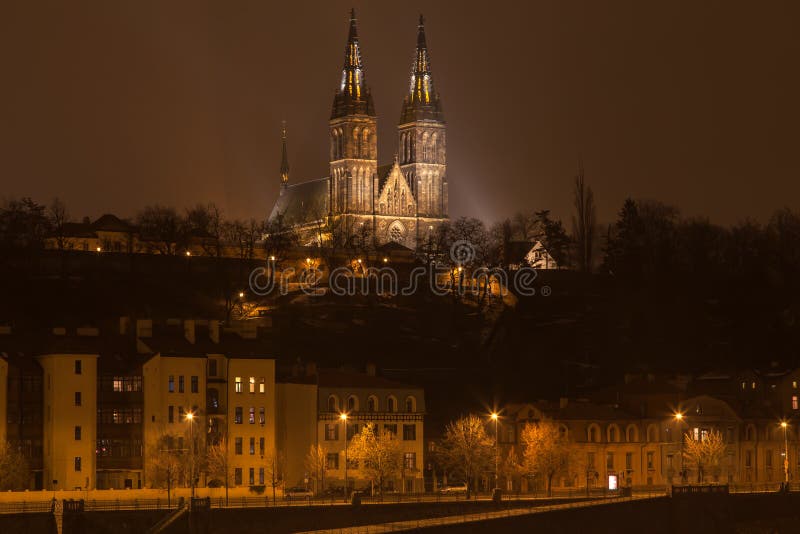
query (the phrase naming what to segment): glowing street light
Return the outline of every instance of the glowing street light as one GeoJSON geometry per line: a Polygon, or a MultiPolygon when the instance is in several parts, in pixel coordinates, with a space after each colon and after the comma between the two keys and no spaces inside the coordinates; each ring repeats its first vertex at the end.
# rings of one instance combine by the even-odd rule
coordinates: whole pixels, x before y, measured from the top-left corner
{"type": "Polygon", "coordinates": [[[185,253],[186,256],[189,257],[192,255],[191,252],[192,251],[187,250],[185,253]]]}
{"type": "Polygon", "coordinates": [[[190,430],[190,458],[191,488],[191,498],[194,499],[195,495],[195,477],[194,454],[193,425],[194,414],[191,411],[186,413],[185,417],[189,424],[190,430]]]}
{"type": "Polygon", "coordinates": [[[102,251],[102,249],[99,245],[97,248],[96,246],[96,250],[98,253],[102,251]]]}
{"type": "Polygon", "coordinates": [[[347,451],[347,420],[348,418],[347,413],[340,413],[340,420],[342,421],[344,430],[343,434],[345,443],[344,454],[344,484],[345,482],[344,491],[344,500],[346,503],[347,499],[348,486],[347,469],[348,458],[347,451]]]}
{"type": "Polygon", "coordinates": [[[490,414],[490,418],[494,421],[495,429],[495,471],[494,475],[495,481],[495,488],[499,487],[498,486],[498,442],[498,426],[499,414],[495,412],[490,414]]]}
{"type": "Polygon", "coordinates": [[[784,472],[785,478],[784,482],[788,485],[789,479],[789,469],[788,446],[788,423],[785,421],[781,421],[780,425],[783,430],[784,436],[784,472]]]}
{"type": "Polygon", "coordinates": [[[685,438],[681,431],[681,424],[684,420],[684,416],[682,412],[677,412],[674,414],[674,418],[678,425],[678,430],[680,441],[681,468],[681,477],[683,483],[686,478],[684,463],[684,442],[685,438]]]}
{"type": "Polygon", "coordinates": [[[242,291],[241,290],[238,294],[239,298],[243,298],[244,296],[244,292],[242,291]]]}

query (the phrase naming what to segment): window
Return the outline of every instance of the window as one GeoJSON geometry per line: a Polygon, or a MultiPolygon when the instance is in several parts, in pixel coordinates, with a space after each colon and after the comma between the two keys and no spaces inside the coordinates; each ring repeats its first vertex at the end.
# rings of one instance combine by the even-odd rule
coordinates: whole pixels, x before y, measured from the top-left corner
{"type": "Polygon", "coordinates": [[[398,428],[397,424],[385,424],[384,426],[384,430],[388,432],[390,432],[396,436],[397,436],[398,428]]]}
{"type": "Polygon", "coordinates": [[[253,376],[249,377],[249,393],[255,393],[255,377],[251,377],[253,376]]]}
{"type": "Polygon", "coordinates": [[[339,470],[339,453],[328,453],[326,459],[326,468],[329,470],[339,470]]]}
{"type": "Polygon", "coordinates": [[[265,468],[261,467],[259,469],[259,485],[264,485],[265,483],[265,468]]]}
{"type": "Polygon", "coordinates": [[[253,467],[252,467],[250,468],[249,469],[249,485],[254,485],[255,473],[255,471],[253,467]]]}
{"type": "Polygon", "coordinates": [[[350,396],[347,401],[347,410],[351,412],[356,410],[357,406],[356,398],[352,396],[350,396]]]}
{"type": "Polygon", "coordinates": [[[242,384],[241,377],[235,377],[235,392],[238,393],[242,393],[242,384]]]}
{"type": "Polygon", "coordinates": [[[234,484],[237,485],[241,485],[242,483],[242,468],[235,468],[234,471],[234,484]]]}
{"type": "Polygon", "coordinates": [[[81,426],[75,426],[74,429],[74,439],[77,440],[81,440],[81,426]]]}
{"type": "Polygon", "coordinates": [[[259,379],[259,393],[263,394],[266,392],[265,383],[265,377],[264,379],[263,377],[259,379]]]}
{"type": "Polygon", "coordinates": [[[262,457],[265,453],[265,438],[263,437],[262,436],[259,440],[259,452],[262,457]]]}
{"type": "Polygon", "coordinates": [[[168,422],[170,423],[174,423],[174,406],[170,405],[168,408],[168,422]]]}
{"type": "Polygon", "coordinates": [[[377,411],[377,400],[373,397],[369,397],[367,403],[367,411],[369,412],[373,412],[377,411]]]}
{"type": "Polygon", "coordinates": [[[608,429],[608,441],[611,442],[618,442],[618,429],[615,425],[611,425],[608,429]]]}
{"type": "Polygon", "coordinates": [[[606,459],[606,464],[607,470],[609,470],[610,471],[614,469],[614,453],[612,452],[607,452],[606,459]]]}
{"type": "Polygon", "coordinates": [[[587,467],[590,469],[594,470],[596,466],[595,456],[595,452],[591,452],[587,453],[587,467]]]}
{"type": "Polygon", "coordinates": [[[251,424],[255,424],[255,408],[251,406],[250,408],[249,406],[249,423],[251,424]]]}
{"type": "Polygon", "coordinates": [[[347,439],[349,440],[359,433],[359,427],[358,423],[348,423],[346,424],[347,434],[347,439]]]}
{"type": "MultiPolygon", "coordinates": [[[[651,470],[654,469],[654,452],[652,451],[648,451],[646,456],[647,468],[647,469],[651,470]]],[[[669,465],[667,466],[671,467],[672,457],[672,455],[668,455],[668,461],[669,465]]]]}
{"type": "Polygon", "coordinates": [[[404,455],[404,465],[405,469],[410,470],[416,470],[416,452],[405,452],[404,455]]]}
{"type": "Polygon", "coordinates": [[[797,395],[793,395],[791,401],[792,406],[792,410],[798,410],[798,397],[797,395]]]}
{"type": "Polygon", "coordinates": [[[185,418],[185,411],[183,407],[179,405],[178,410],[178,416],[179,422],[182,422],[185,418]]]}
{"type": "Polygon", "coordinates": [[[243,411],[242,407],[237,406],[235,409],[235,413],[234,422],[236,424],[242,424],[243,418],[243,411]]]}
{"type": "Polygon", "coordinates": [[[82,374],[82,361],[80,360],[75,360],[74,365],[74,373],[78,375],[82,374]]]}
{"type": "Polygon", "coordinates": [[[185,389],[185,382],[184,377],[185,376],[181,375],[179,376],[178,391],[180,393],[184,393],[185,389]]]}
{"type": "Polygon", "coordinates": [[[249,454],[251,455],[255,455],[255,439],[254,437],[250,437],[249,442],[249,454]]]}
{"type": "Polygon", "coordinates": [[[413,397],[408,397],[406,400],[406,412],[407,412],[411,413],[415,411],[415,401],[413,397]]]}
{"type": "MultiPolygon", "coordinates": [[[[669,453],[666,457],[666,465],[668,469],[672,469],[673,467],[673,455],[669,453]]],[[[650,465],[651,457],[652,453],[648,451],[648,469],[651,469],[650,465]]]]}
{"type": "Polygon", "coordinates": [[[74,402],[75,406],[81,406],[82,404],[82,397],[81,392],[75,392],[74,397],[74,402]]]}
{"type": "Polygon", "coordinates": [[[264,425],[265,423],[265,407],[261,406],[263,407],[259,407],[259,424],[264,425]]]}
{"type": "Polygon", "coordinates": [[[746,390],[746,382],[743,381],[741,384],[741,388],[742,390],[746,390]]]}
{"type": "Polygon", "coordinates": [[[592,443],[599,442],[599,428],[595,425],[591,425],[587,431],[587,440],[592,443]]]}
{"type": "Polygon", "coordinates": [[[236,437],[235,440],[235,455],[242,455],[243,445],[243,438],[241,437],[236,437]]]}
{"type": "Polygon", "coordinates": [[[330,412],[336,412],[338,409],[338,404],[337,400],[335,396],[331,395],[332,396],[329,396],[327,404],[329,413],[330,412]]]}
{"type": "Polygon", "coordinates": [[[416,424],[403,424],[403,440],[406,441],[412,440],[416,440],[416,424]]]}
{"type": "Polygon", "coordinates": [[[773,466],[773,457],[772,450],[766,450],[765,453],[765,465],[767,469],[771,469],[773,466]]]}
{"type": "Polygon", "coordinates": [[[191,376],[191,392],[194,393],[198,393],[199,389],[198,382],[198,376],[191,376]]]}
{"type": "Polygon", "coordinates": [[[170,393],[174,393],[175,389],[174,377],[173,375],[169,375],[168,380],[168,392],[170,393]]]}
{"type": "Polygon", "coordinates": [[[79,457],[74,457],[74,471],[79,472],[81,471],[82,466],[82,462],[81,457],[77,456],[79,457]]]}
{"type": "Polygon", "coordinates": [[[797,381],[792,381],[792,387],[793,389],[797,389],[798,386],[796,385],[798,384],[797,381]]]}
{"type": "Polygon", "coordinates": [[[210,359],[208,363],[209,363],[209,370],[208,374],[212,377],[216,377],[217,375],[217,360],[215,359],[210,359]]]}
{"type": "Polygon", "coordinates": [[[214,388],[210,388],[208,391],[208,403],[210,407],[215,410],[219,408],[219,393],[218,389],[214,388]]]}
{"type": "Polygon", "coordinates": [[[632,470],[633,457],[633,453],[629,452],[627,452],[625,458],[625,466],[626,470],[632,470]]]}
{"type": "Polygon", "coordinates": [[[389,397],[387,400],[387,411],[391,413],[395,412],[396,410],[396,399],[393,397],[389,397]]]}
{"type": "Polygon", "coordinates": [[[325,423],[325,440],[330,441],[338,440],[339,429],[339,425],[334,423],[325,423]]]}

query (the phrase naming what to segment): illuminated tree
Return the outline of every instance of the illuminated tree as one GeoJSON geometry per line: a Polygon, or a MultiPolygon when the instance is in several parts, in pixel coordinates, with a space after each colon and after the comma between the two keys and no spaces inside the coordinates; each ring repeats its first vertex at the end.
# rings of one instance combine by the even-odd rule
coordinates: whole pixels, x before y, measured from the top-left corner
{"type": "Polygon", "coordinates": [[[526,474],[540,477],[545,483],[545,487],[548,497],[552,492],[552,481],[557,474],[566,474],[569,466],[570,448],[566,437],[561,431],[557,423],[547,420],[543,420],[536,423],[526,424],[521,433],[521,438],[523,445],[522,465],[526,474]]]}
{"type": "Polygon", "coordinates": [[[487,434],[485,419],[471,414],[448,424],[442,444],[441,457],[449,472],[458,476],[462,476],[467,484],[467,497],[470,496],[476,476],[492,467],[494,460],[494,439],[487,434]]]}
{"type": "Polygon", "coordinates": [[[223,484],[225,489],[226,506],[228,502],[228,492],[232,477],[232,471],[229,464],[229,453],[228,442],[226,438],[222,437],[217,442],[212,444],[207,448],[206,455],[206,470],[209,481],[209,485],[214,484],[223,484]]]}
{"type": "Polygon", "coordinates": [[[703,483],[707,469],[718,474],[720,469],[721,461],[725,453],[725,444],[722,435],[719,431],[713,430],[696,440],[688,431],[684,436],[684,444],[683,457],[689,465],[694,466],[697,471],[697,483],[703,483]]]}
{"type": "Polygon", "coordinates": [[[311,445],[305,459],[305,470],[310,473],[310,477],[314,484],[314,490],[315,494],[321,492],[324,487],[325,474],[327,470],[327,459],[328,449],[322,445],[319,444],[315,445],[311,445]]]}
{"type": "Polygon", "coordinates": [[[350,443],[348,451],[348,459],[358,463],[359,468],[373,484],[377,485],[379,493],[382,493],[386,481],[397,474],[401,468],[402,458],[401,445],[394,433],[385,429],[379,431],[375,424],[370,423],[363,426],[360,432],[353,437],[350,443]]]}
{"type": "Polygon", "coordinates": [[[0,442],[0,491],[19,491],[28,489],[30,473],[27,458],[16,448],[6,442],[0,442]]]}

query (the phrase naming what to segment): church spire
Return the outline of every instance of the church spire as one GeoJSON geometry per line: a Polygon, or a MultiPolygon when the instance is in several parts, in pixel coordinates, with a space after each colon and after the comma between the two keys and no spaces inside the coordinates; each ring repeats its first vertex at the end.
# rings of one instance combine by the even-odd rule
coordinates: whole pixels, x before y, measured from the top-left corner
{"type": "Polygon", "coordinates": [[[281,134],[282,140],[282,157],[280,170],[281,186],[285,188],[288,184],[289,178],[289,166],[287,150],[287,138],[286,121],[282,121],[282,130],[281,134]]]}
{"type": "Polygon", "coordinates": [[[420,15],[418,27],[417,44],[411,72],[409,91],[405,99],[401,116],[401,123],[411,122],[415,120],[427,119],[443,121],[443,114],[439,96],[434,87],[424,25],[424,17],[420,15]]]}
{"type": "Polygon", "coordinates": [[[340,83],[335,96],[333,106],[331,119],[355,114],[375,116],[373,101],[365,81],[364,69],[362,61],[357,28],[357,21],[354,9],[351,9],[349,33],[344,55],[344,61],[340,83]]]}

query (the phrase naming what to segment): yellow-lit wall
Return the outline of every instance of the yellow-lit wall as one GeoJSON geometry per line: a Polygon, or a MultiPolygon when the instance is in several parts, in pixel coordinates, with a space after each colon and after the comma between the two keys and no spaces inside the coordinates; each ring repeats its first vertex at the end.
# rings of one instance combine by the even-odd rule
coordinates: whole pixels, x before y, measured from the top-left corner
{"type": "Polygon", "coordinates": [[[277,413],[276,436],[278,450],[284,452],[286,459],[285,472],[286,487],[304,486],[307,478],[305,464],[305,458],[311,446],[317,444],[317,386],[308,384],[277,384],[277,413]]]}
{"type": "Polygon", "coordinates": [[[7,419],[8,385],[8,364],[6,360],[0,357],[0,443],[4,443],[7,438],[7,419]]]}
{"type": "Polygon", "coordinates": [[[269,486],[271,469],[268,465],[276,450],[275,443],[275,406],[276,396],[274,359],[230,358],[227,363],[227,401],[225,405],[227,409],[229,464],[234,482],[236,469],[241,469],[241,485],[249,485],[249,468],[254,470],[254,485],[259,485],[259,468],[265,468],[265,484],[269,486]],[[236,407],[242,407],[242,420],[240,424],[235,423],[236,407]],[[262,406],[265,410],[265,421],[263,425],[259,423],[259,410],[262,406]],[[242,443],[241,454],[236,453],[236,439],[240,437],[242,443]],[[249,411],[252,406],[254,410],[255,423],[249,423],[249,411]],[[265,442],[263,458],[260,450],[260,440],[263,436],[265,442]],[[236,377],[241,379],[241,392],[236,391],[236,377]],[[250,438],[254,438],[254,454],[250,454],[250,438]],[[263,377],[265,388],[264,394],[260,392],[260,381],[263,377]],[[250,377],[254,378],[254,392],[250,390],[250,377]]]}
{"type": "Polygon", "coordinates": [[[94,488],[96,465],[96,409],[97,375],[96,371],[97,355],[87,354],[40,355],[39,360],[44,372],[44,484],[46,489],[57,489],[94,488]],[[81,392],[81,406],[76,405],[75,392],[81,392]],[[81,427],[81,440],[76,440],[75,426],[81,427]],[[81,460],[80,472],[75,470],[75,460],[78,456],[81,460]],[[81,373],[76,374],[75,360],[81,361],[81,373]]]}

